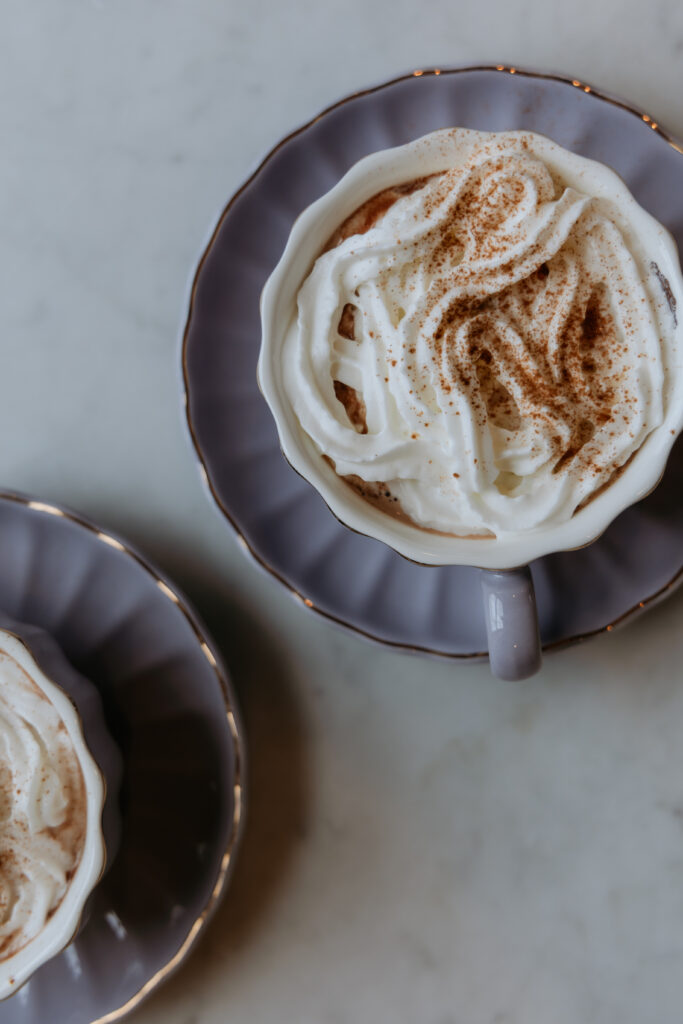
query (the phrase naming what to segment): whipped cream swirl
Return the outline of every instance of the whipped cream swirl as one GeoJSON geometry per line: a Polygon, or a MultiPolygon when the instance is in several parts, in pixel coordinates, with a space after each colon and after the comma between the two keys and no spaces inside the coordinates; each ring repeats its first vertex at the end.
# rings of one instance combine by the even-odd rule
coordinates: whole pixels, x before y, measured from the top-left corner
{"type": "Polygon", "coordinates": [[[628,222],[616,201],[568,187],[557,170],[533,151],[533,136],[514,133],[488,136],[469,148],[458,166],[377,195],[351,215],[316,262],[298,294],[298,317],[287,335],[284,354],[284,386],[302,427],[340,475],[395,503],[394,509],[421,527],[458,535],[499,536],[565,521],[615,476],[663,419],[664,366],[659,331],[648,283],[649,268],[628,242],[628,222]]]}
{"type": "Polygon", "coordinates": [[[38,935],[63,898],[81,857],[85,839],[86,817],[85,786],[81,768],[65,725],[48,697],[10,655],[0,650],[0,961],[11,957],[38,935]]]}

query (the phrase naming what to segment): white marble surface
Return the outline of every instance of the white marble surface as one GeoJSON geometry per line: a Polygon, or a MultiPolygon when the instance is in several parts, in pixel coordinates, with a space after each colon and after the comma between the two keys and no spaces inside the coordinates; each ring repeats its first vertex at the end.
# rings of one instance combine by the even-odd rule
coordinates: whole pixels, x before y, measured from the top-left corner
{"type": "Polygon", "coordinates": [[[260,154],[290,128],[347,91],[417,65],[501,61],[564,71],[631,99],[683,137],[683,8],[673,0],[580,0],[563,5],[535,0],[349,0],[339,3],[215,0],[5,0],[0,35],[0,349],[0,483],[73,505],[134,539],[187,589],[216,634],[235,675],[251,747],[251,810],[248,832],[230,892],[198,950],[173,980],[133,1016],[141,1024],[342,1024],[363,1021],[415,1024],[681,1024],[683,997],[683,684],[683,592],[627,629],[550,658],[539,678],[521,685],[493,682],[485,666],[457,667],[381,651],[313,619],[247,562],[202,491],[181,425],[177,380],[177,341],[189,273],[211,220],[260,154]]]}

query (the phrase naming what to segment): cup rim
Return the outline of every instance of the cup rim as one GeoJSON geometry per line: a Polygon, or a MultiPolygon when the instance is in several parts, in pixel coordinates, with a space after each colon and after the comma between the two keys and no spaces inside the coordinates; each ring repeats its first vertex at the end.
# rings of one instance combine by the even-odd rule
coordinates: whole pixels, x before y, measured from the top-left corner
{"type": "Polygon", "coordinates": [[[0,1000],[13,996],[42,965],[66,948],[78,932],[86,903],[103,874],[106,863],[106,850],[102,827],[102,817],[106,796],[106,784],[103,773],[93,756],[85,738],[81,715],[72,698],[41,666],[32,648],[31,641],[12,628],[0,626],[0,648],[18,663],[47,696],[65,725],[82,771],[86,795],[86,834],[81,858],[62,900],[41,931],[14,955],[0,962],[0,1000]]]}
{"type": "MultiPolygon", "coordinates": [[[[282,452],[292,467],[318,491],[330,510],[341,523],[355,531],[385,543],[411,561],[428,565],[469,565],[489,569],[510,569],[556,551],[577,549],[595,541],[621,512],[647,495],[660,481],[671,449],[683,425],[683,365],[677,365],[679,384],[672,392],[664,419],[638,448],[618,477],[566,522],[509,535],[477,539],[437,533],[394,519],[357,495],[324,460],[298,422],[282,385],[279,355],[292,317],[298,289],[329,235],[330,210],[336,210],[332,223],[337,225],[371,195],[397,182],[401,163],[407,163],[418,148],[434,160],[451,129],[444,129],[424,135],[402,146],[373,152],[355,163],[331,189],[303,210],[292,226],[285,249],[262,289],[260,305],[262,334],[257,370],[258,384],[275,420],[282,452]],[[291,268],[296,259],[308,268],[292,288],[291,268]],[[289,303],[290,316],[283,315],[283,303],[289,303]]],[[[666,276],[679,308],[683,308],[683,280],[676,243],[667,229],[639,205],[620,176],[603,163],[575,154],[537,132],[511,130],[504,135],[532,135],[544,147],[570,154],[575,163],[586,165],[618,194],[637,233],[638,222],[657,234],[660,254],[658,264],[666,263],[666,276]]],[[[683,326],[676,323],[673,330],[679,363],[683,357],[683,326]]],[[[467,129],[457,129],[469,135],[491,135],[467,129]]]]}

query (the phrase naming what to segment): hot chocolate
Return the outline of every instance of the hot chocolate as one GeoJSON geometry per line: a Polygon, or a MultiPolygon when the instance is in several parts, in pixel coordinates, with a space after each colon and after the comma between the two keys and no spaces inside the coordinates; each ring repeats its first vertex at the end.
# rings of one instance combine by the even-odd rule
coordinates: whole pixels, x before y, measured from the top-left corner
{"type": "Polygon", "coordinates": [[[599,172],[603,169],[530,132],[486,134],[455,131],[443,134],[459,156],[445,170],[383,189],[353,211],[333,234],[298,292],[298,317],[287,334],[283,355],[283,384],[302,428],[339,474],[369,502],[424,529],[460,536],[497,537],[564,523],[613,482],[664,418],[673,362],[676,315],[657,263],[658,228],[654,220],[647,236],[633,230],[629,210],[636,205],[625,188],[608,190],[599,172]]]}
{"type": "Polygon", "coordinates": [[[86,788],[82,769],[69,732],[62,718],[44,690],[7,648],[4,635],[0,632],[0,963],[12,957],[39,936],[63,900],[82,856],[86,835],[87,811],[86,788]]]}

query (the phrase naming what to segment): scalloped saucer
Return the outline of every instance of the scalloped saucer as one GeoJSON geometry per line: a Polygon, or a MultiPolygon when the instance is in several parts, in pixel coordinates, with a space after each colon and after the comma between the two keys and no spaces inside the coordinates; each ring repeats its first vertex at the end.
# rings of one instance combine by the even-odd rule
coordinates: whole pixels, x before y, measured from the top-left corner
{"type": "Polygon", "coordinates": [[[122,830],[120,848],[109,872],[95,890],[86,925],[66,951],[43,965],[17,993],[0,1004],[0,1024],[109,1024],[126,1016],[185,960],[225,888],[241,831],[244,764],[243,742],[233,694],[220,657],[182,594],[123,540],[64,508],[6,491],[0,494],[0,608],[13,618],[49,631],[74,666],[100,690],[108,726],[125,759],[121,796],[122,830]]]}
{"type": "MultiPolygon", "coordinates": [[[[501,66],[417,71],[345,98],[281,141],[227,204],[203,253],[194,280],[181,353],[188,428],[211,494],[254,558],[313,610],[372,639],[392,645],[457,658],[485,658],[486,638],[476,569],[465,567],[426,567],[410,563],[383,544],[349,531],[334,518],[314,489],[289,466],[280,452],[274,423],[255,381],[260,338],[259,300],[261,289],[283,251],[292,223],[304,208],[334,185],[352,164],[370,152],[404,143],[430,131],[454,125],[486,130],[529,128],[617,170],[643,207],[671,230],[680,248],[683,241],[683,150],[651,117],[576,80],[501,66]]],[[[532,564],[544,649],[571,643],[619,624],[670,593],[683,577],[683,507],[679,483],[683,465],[683,442],[676,444],[661,484],[647,499],[623,513],[597,542],[582,550],[549,555],[532,564]]]]}

